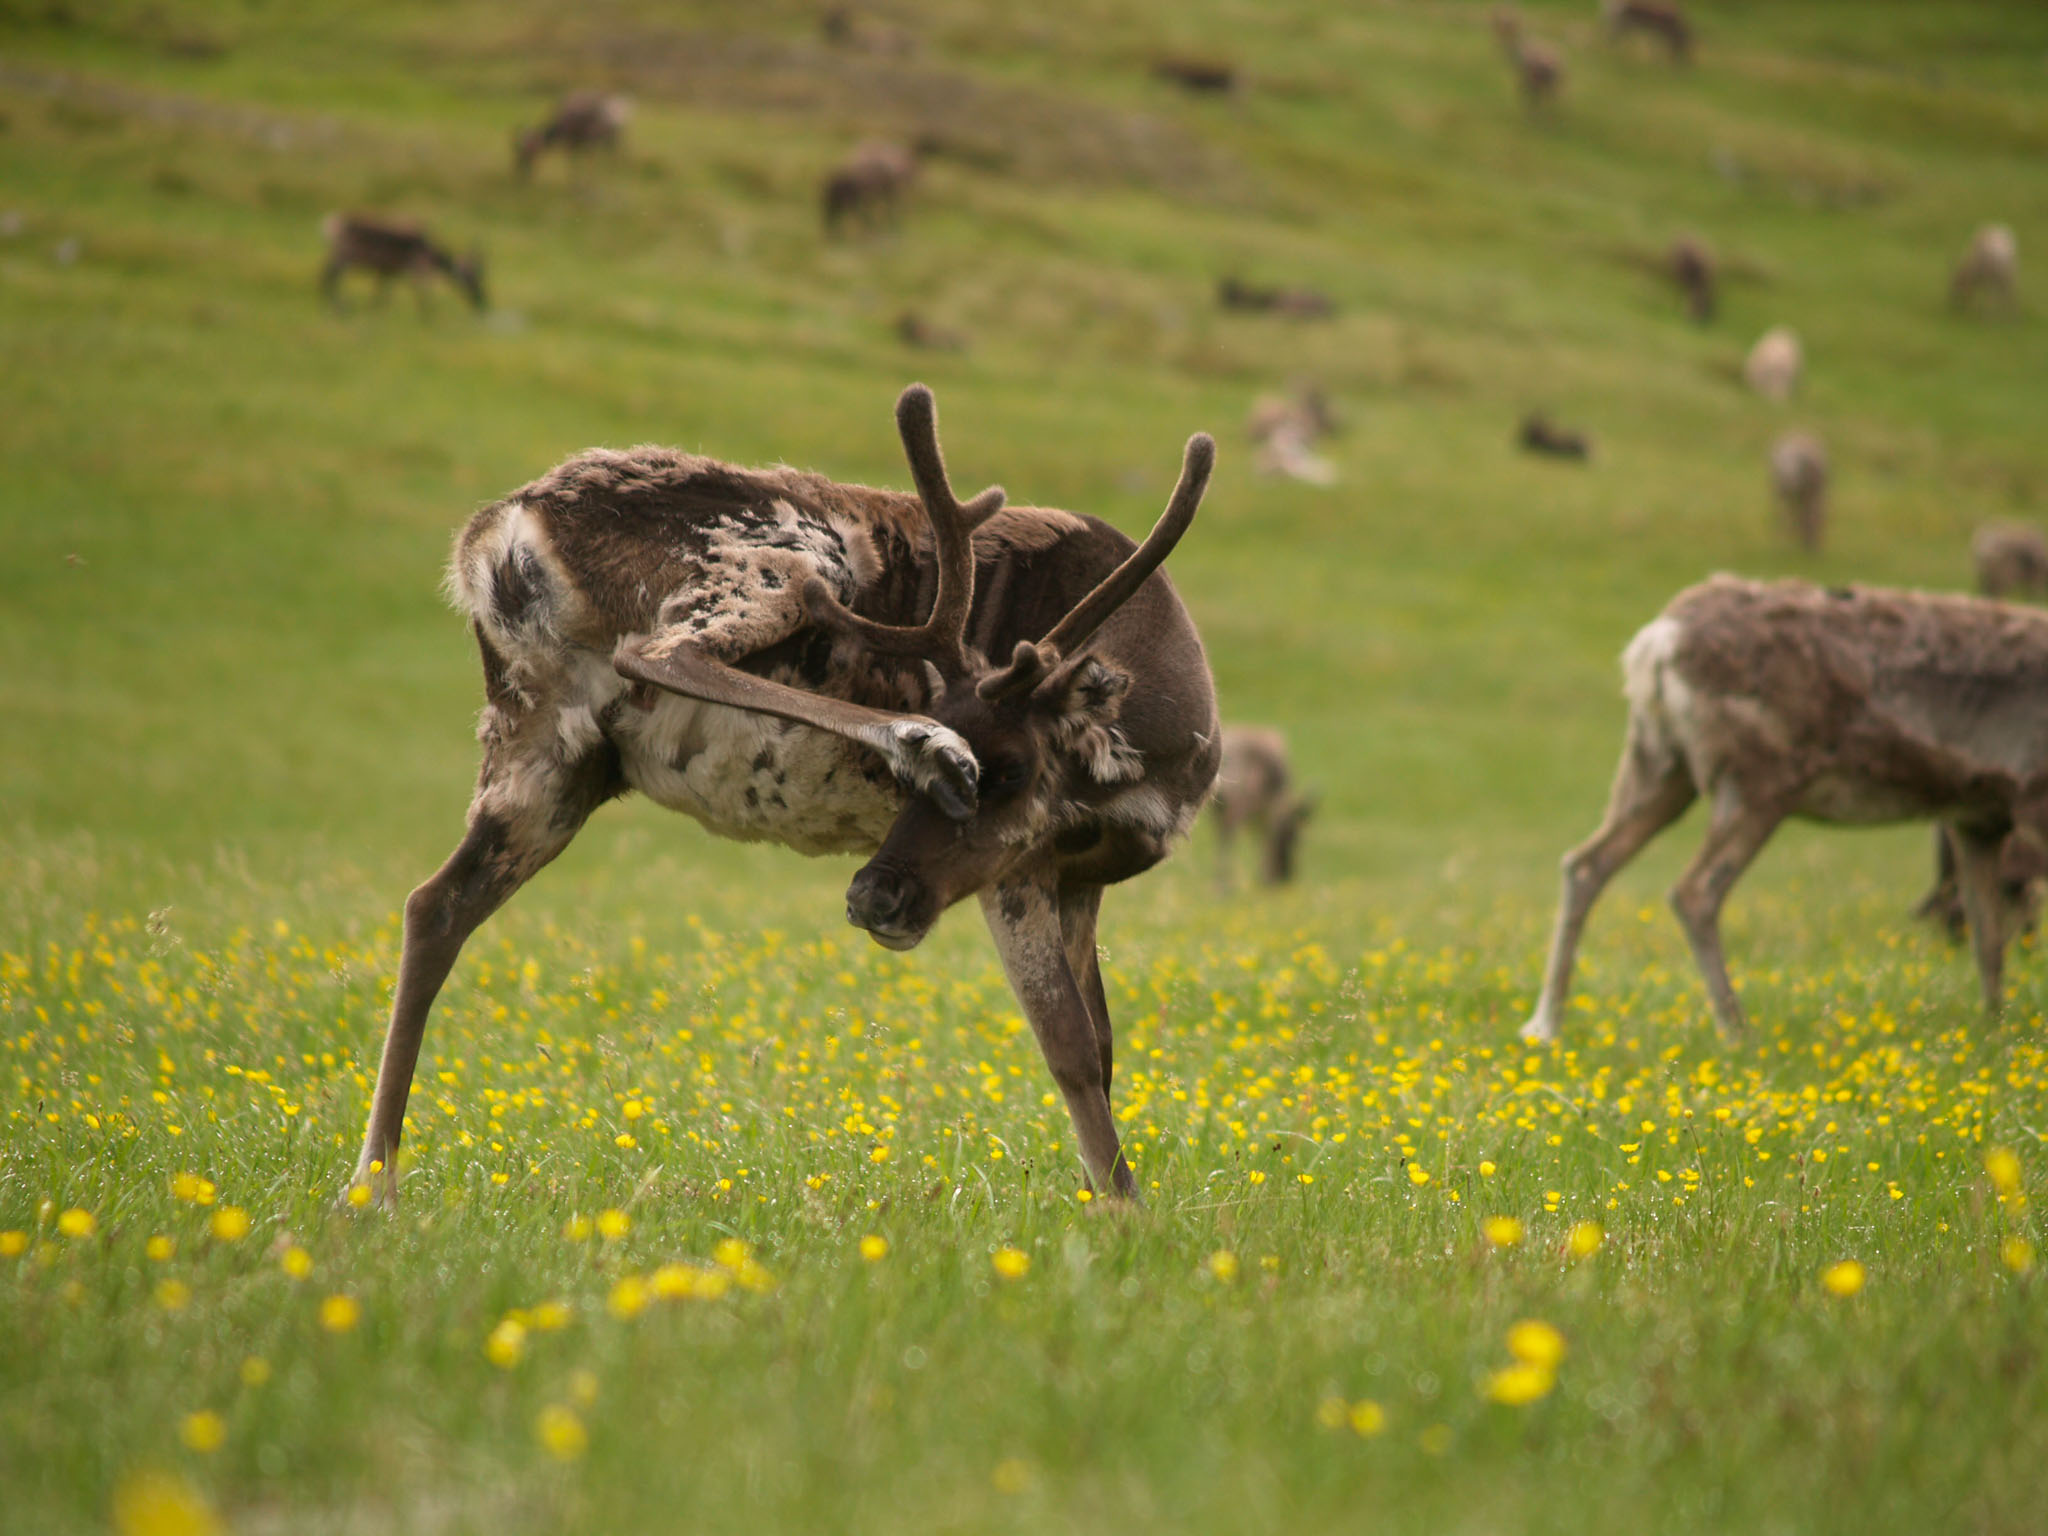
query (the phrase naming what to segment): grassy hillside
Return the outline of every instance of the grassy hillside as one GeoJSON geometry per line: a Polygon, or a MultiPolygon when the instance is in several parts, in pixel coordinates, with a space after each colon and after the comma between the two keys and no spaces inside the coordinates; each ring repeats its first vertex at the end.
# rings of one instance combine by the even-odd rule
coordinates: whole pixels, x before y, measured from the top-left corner
{"type": "MultiPolygon", "coordinates": [[[[36,1231],[74,1204],[115,1229],[93,1261],[0,1257],[1,1313],[48,1348],[0,1347],[0,1422],[52,1460],[33,1467],[0,1434],[0,1480],[53,1529],[99,1523],[124,1467],[182,1455],[238,1528],[480,1527],[606,1527],[704,1497],[707,1523],[830,1523],[834,1485],[858,1483],[856,1527],[1025,1524],[1336,1523],[1380,1507],[1406,1529],[1561,1527],[1589,1456],[1618,1470],[1594,1515],[1655,1507],[1665,1529],[1846,1523],[1863,1470],[1978,1388],[1999,1414],[1949,1425],[1914,1517],[2029,1529],[2023,1469],[2045,1442],[2035,1348],[1979,1304],[2001,1214],[1909,1139],[1987,1072],[1974,1139],[2043,1124],[2026,1028],[1978,1037],[1960,962],[1902,917],[1924,871],[1924,833],[1783,834],[1732,904],[1729,944],[1760,1020],[1754,1124],[1886,1057],[1873,1015],[1949,1043],[1938,1090],[1856,1102],[1884,1179],[1816,1224],[1736,1197],[1699,1224],[1645,1206],[1611,1277],[1536,1262],[1498,1284],[1474,1258],[1471,1205],[1412,1211],[1395,1134],[1446,1139],[1438,1189],[1486,1147],[1543,1145],[1484,1095],[1393,1118],[1353,1105],[1357,1176],[1328,1172],[1300,1208],[1211,1202],[1206,1184],[1245,1138],[1158,1110],[1156,1227],[1075,1226],[1064,1125],[1014,1104],[959,1134],[1011,1137],[1041,1171],[949,1161],[947,1211],[888,1228],[952,1307],[984,1307],[987,1246],[1021,1242],[1065,1299],[929,1338],[863,1279],[848,1244],[923,1185],[850,1155],[823,1196],[785,1110],[839,1117],[766,1079],[668,1107],[710,1139],[655,1165],[598,1147],[569,1171],[556,1155],[582,1111],[492,1146],[482,1097],[417,1142],[420,1223],[359,1239],[321,1214],[359,1120],[401,895],[453,846],[474,769],[477,661],[436,582],[465,513],[587,445],[650,442],[903,484],[889,403],[912,377],[937,389],[956,479],[1144,527],[1165,499],[1188,431],[1219,434],[1218,479],[1172,570],[1206,638],[1228,716],[1283,725],[1321,799],[1301,886],[1254,906],[1213,897],[1207,842],[1109,904],[1105,931],[1127,1008],[1190,1081],[1219,1021],[1279,1006],[1343,1025],[1310,1041],[1261,1032],[1252,1055],[1269,1076],[1495,1049],[1530,1002],[1558,854],[1596,822],[1621,732],[1614,655],[1675,590],[1714,570],[1961,588],[1972,527],[2048,506],[2040,252],[2048,247],[2048,11],[2028,5],[1695,2],[1697,66],[1605,41],[1593,3],[1524,8],[1568,59],[1559,109],[1531,121],[1477,4],[893,5],[859,13],[871,47],[832,46],[811,4],[0,3],[0,937],[2,1230],[36,1231]],[[274,1444],[238,1437],[224,1461],[176,1448],[176,1417],[203,1397],[139,1358],[161,1348],[140,1243],[176,1214],[165,1177],[196,1167],[340,1272],[397,1275],[338,1400],[307,1388],[274,1444]],[[504,1308],[579,1289],[599,1313],[622,1260],[556,1250],[565,1218],[631,1207],[648,1262],[743,1234],[785,1278],[753,1334],[675,1339],[644,1388],[667,1435],[720,1452],[613,1499],[650,1453],[624,1417],[568,1484],[519,1468],[539,1398],[502,1401],[476,1342],[504,1308]],[[1471,1338],[1558,1296],[1631,1342],[1537,1443],[1418,1402],[1399,1462],[1328,1464],[1298,1441],[1320,1396],[1315,1330],[1469,1395],[1471,1338]],[[408,215],[487,257],[491,305],[318,302],[321,217],[344,207],[408,215]],[[1149,1380],[1219,1326],[1205,1254],[1272,1252],[1294,1314],[1209,1346],[1228,1390],[1075,1418],[1095,1361],[1149,1380]],[[850,143],[875,133],[943,140],[894,231],[821,239],[817,184],[850,143]],[[1255,396],[1309,378],[1344,420],[1328,489],[1256,476],[1241,423],[1255,396]],[[585,84],[629,92],[637,109],[618,159],[510,176],[510,129],[585,84]],[[1800,557],[1769,505],[1765,452],[1793,425],[1827,440],[1837,485],[1826,554],[1800,557]],[[1822,1257],[1883,1246],[1932,1324],[1895,1299],[1842,1335],[1802,1332],[1822,1257]],[[1975,227],[1998,219],[2019,233],[2023,300],[2016,314],[1953,315],[1945,280],[1975,227]],[[1656,263],[1687,231],[1718,251],[1726,278],[1718,320],[1694,327],[1656,263]],[[192,1084],[259,1055],[302,1108],[281,1141],[267,1094],[209,1121],[192,1084]],[[1833,1371],[1782,1437],[1715,1438],[1756,1370],[1771,1390],[1833,1371]],[[1806,387],[1777,407],[1740,387],[1742,355],[1774,323],[1805,337],[1806,387]],[[1220,311],[1221,277],[1317,287],[1338,305],[1325,324],[1220,311]],[[1904,1429],[1856,1349],[1887,1361],[1953,1347],[1904,1429]],[[1585,468],[1519,455],[1513,429],[1536,406],[1598,438],[1585,468]],[[1188,96],[1151,73],[1166,51],[1228,58],[1245,78],[1229,98],[1188,96]],[[739,1221],[704,1203],[738,1156],[770,1171],[775,1204],[739,1221]],[[361,1428],[406,1393],[439,1470],[361,1428]],[[959,354],[910,351],[894,330],[908,308],[970,340],[959,354]],[[869,1333],[938,1361],[924,1378],[870,1377],[869,1333]],[[1480,1470],[1481,1499],[1416,1439],[1442,1419],[1480,1470]],[[1002,1374],[1068,1352],[1030,1405],[993,1406],[1002,1374]],[[789,1437],[704,1408],[719,1368],[789,1437]],[[1703,1254],[1767,1251],[1759,1264],[1673,1292],[1703,1254]],[[1651,1442],[1607,1439],[1636,1374],[1651,1442]],[[1678,1377],[1682,1335],[1720,1351],[1706,1385],[1678,1377]],[[65,1311],[69,1283],[107,1310],[98,1342],[65,1311]],[[64,1044],[64,1013],[130,1032],[64,1044]],[[1518,1480],[1560,1496],[1543,1515],[1513,1503],[1518,1480]],[[472,1272],[489,1298],[425,1300],[472,1272]],[[1134,1310],[1108,1273],[1170,1300],[1134,1310]]],[[[971,913],[907,963],[853,954],[838,915],[849,864],[713,843],[686,822],[631,802],[606,811],[456,972],[442,1072],[470,1073],[500,1002],[529,1008],[504,1057],[534,1070],[529,1029],[595,1042],[588,1093],[615,1108],[676,1044],[636,941],[716,992],[698,924],[728,935],[776,1019],[829,1035],[863,1006],[828,967],[893,990],[869,1018],[958,1037],[848,1082],[867,1104],[986,1057],[1040,1089],[971,913]],[[510,980],[523,955],[577,985],[510,980]]],[[[1659,892],[1693,839],[1682,827],[1594,919],[1585,984],[1600,1049],[1655,1098],[1720,1059],[1659,892]]],[[[267,1294],[225,1250],[201,1277],[205,1381],[229,1382],[267,1294]]],[[[1501,1206],[1537,1222],[1548,1187],[1603,1213],[1619,1167],[1533,1159],[1501,1206]]],[[[1594,1054],[1522,1069],[1610,1136],[1628,1133],[1594,1054]]],[[[757,1019],[704,1047],[727,1079],[761,1060],[757,1019]]],[[[926,1103],[901,1131],[915,1167],[947,1115],[926,1103]]],[[[2031,952],[2014,964],[2023,1021],[2048,991],[2031,952]]],[[[1693,1165],[1740,1182],[1737,1144],[1693,1165]]],[[[1279,1118],[1321,1146],[1312,1105],[1279,1118]]]]}

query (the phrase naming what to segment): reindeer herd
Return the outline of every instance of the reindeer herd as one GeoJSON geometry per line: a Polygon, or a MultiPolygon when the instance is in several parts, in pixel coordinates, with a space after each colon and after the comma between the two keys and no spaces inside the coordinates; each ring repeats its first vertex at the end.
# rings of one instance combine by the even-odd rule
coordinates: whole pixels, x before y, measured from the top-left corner
{"type": "MultiPolygon", "coordinates": [[[[1204,645],[1163,564],[1195,520],[1216,454],[1207,434],[1190,437],[1167,509],[1140,545],[1094,517],[1009,502],[995,486],[961,501],[944,466],[932,393],[917,384],[895,406],[914,495],[655,448],[586,451],[475,514],[457,539],[449,586],[481,653],[481,765],[460,844],[404,905],[404,945],[355,1183],[393,1203],[404,1116],[430,1010],[467,939],[612,799],[635,790],[722,836],[866,858],[846,889],[847,920],[892,951],[916,948],[950,907],[973,896],[1070,1117],[1090,1187],[1112,1198],[1136,1196],[1110,1104],[1115,1037],[1095,939],[1104,892],[1158,865],[1208,806],[1227,891],[1238,837],[1254,834],[1264,881],[1294,878],[1300,838],[1316,807],[1276,730],[1220,724],[1204,645]]],[[[2005,949],[2032,920],[2048,854],[2048,613],[2002,600],[2048,594],[2048,542],[2031,527],[1984,527],[1972,547],[1984,598],[1717,576],[1679,594],[1623,651],[1627,730],[1603,824],[1568,856],[1548,961],[1523,1040],[1559,1040],[1584,925],[1604,886],[1660,832],[1704,800],[1706,838],[1670,895],[1718,1024],[1731,1039],[1745,1027],[1720,940],[1719,915],[1732,886],[1785,821],[1936,824],[1937,883],[1921,910],[1968,933],[1987,1008],[2002,1008],[2005,949]]],[[[451,284],[485,307],[481,256],[454,254],[416,225],[357,213],[329,217],[321,289],[334,300],[347,273],[451,284]]],[[[927,145],[860,143],[820,184],[820,214],[829,237],[896,221],[927,145]]],[[[1261,468],[1324,484],[1334,472],[1314,448],[1338,424],[1321,390],[1308,383],[1256,403],[1249,426],[1261,468]]],[[[514,138],[514,173],[529,179],[545,154],[617,153],[630,110],[621,97],[580,91],[514,138]]],[[[1786,432],[1771,449],[1771,483],[1800,546],[1817,550],[1826,529],[1829,458],[1811,434],[1786,432]]],[[[2016,303],[2017,241],[1994,224],[1975,237],[1949,285],[1957,307],[2016,303]]],[[[1532,113],[1554,109],[1565,60],[1503,9],[1491,19],[1532,113]]],[[[1605,0],[1611,38],[1646,37],[1680,66],[1694,59],[1692,26],[1670,0],[1605,0]]],[[[1694,322],[1715,318],[1721,267],[1703,239],[1683,237],[1663,261],[1694,322]]],[[[1800,338],[1782,326],[1760,339],[1743,369],[1751,390],[1772,401],[1793,396],[1805,365],[1800,338]]],[[[1311,320],[1334,312],[1326,295],[1227,278],[1217,288],[1223,307],[1311,320]]],[[[1530,451],[1584,462],[1592,440],[1532,412],[1517,439],[1530,451]]],[[[1194,93],[1230,94],[1243,82],[1226,64],[1177,60],[1157,72],[1194,93]]],[[[957,343],[908,313],[898,327],[912,346],[957,343]]]]}

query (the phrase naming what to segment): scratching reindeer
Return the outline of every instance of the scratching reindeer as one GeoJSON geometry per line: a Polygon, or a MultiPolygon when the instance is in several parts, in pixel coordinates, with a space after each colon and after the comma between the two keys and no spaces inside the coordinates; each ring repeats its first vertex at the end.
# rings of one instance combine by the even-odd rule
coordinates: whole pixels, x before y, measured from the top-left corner
{"type": "Polygon", "coordinates": [[[1160,567],[1194,518],[1215,459],[1210,437],[1192,437],[1168,508],[1141,547],[1102,521],[1051,509],[1006,507],[999,487],[959,502],[946,477],[931,392],[913,385],[896,407],[917,496],[842,483],[785,467],[755,471],[659,447],[588,451],[472,517],[456,543],[450,585],[482,652],[482,764],[461,845],[405,903],[404,949],[357,1178],[393,1202],[401,1126],[429,1010],[468,935],[567,845],[599,805],[634,788],[727,837],[775,841],[805,854],[867,853],[846,894],[847,919],[890,950],[913,949],[954,903],[974,895],[1074,1124],[1089,1183],[1113,1197],[1136,1193],[1109,1106],[1113,1034],[1094,941],[1102,892],[1155,866],[1192,822],[1215,776],[1221,749],[1210,671],[1192,620],[1160,567]]]}

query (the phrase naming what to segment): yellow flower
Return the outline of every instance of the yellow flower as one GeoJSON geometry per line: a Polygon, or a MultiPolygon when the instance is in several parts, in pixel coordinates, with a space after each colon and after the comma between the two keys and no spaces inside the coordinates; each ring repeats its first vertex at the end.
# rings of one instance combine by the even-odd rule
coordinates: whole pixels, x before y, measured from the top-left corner
{"type": "Polygon", "coordinates": [[[638,1276],[625,1276],[615,1283],[608,1298],[607,1307],[612,1316],[622,1321],[628,1321],[638,1316],[647,1306],[649,1299],[649,1289],[645,1281],[638,1276]]]}
{"type": "Polygon", "coordinates": [[[97,1224],[93,1214],[80,1208],[70,1208],[61,1213],[57,1219],[57,1229],[62,1235],[76,1239],[88,1238],[94,1234],[97,1224]]]}
{"type": "Polygon", "coordinates": [[[686,1299],[699,1293],[698,1271],[690,1265],[673,1263],[661,1266],[654,1271],[649,1281],[650,1292],[656,1299],[686,1299]]]}
{"type": "Polygon", "coordinates": [[[183,1478],[161,1472],[145,1472],[129,1475],[117,1486],[113,1499],[114,1527],[119,1536],[218,1536],[223,1528],[203,1495],[183,1478]]]}
{"type": "Polygon", "coordinates": [[[175,1240],[166,1235],[159,1234],[149,1237],[145,1249],[146,1257],[155,1262],[165,1262],[174,1257],[176,1248],[175,1240]]]}
{"type": "Polygon", "coordinates": [[[1598,1224],[1588,1219],[1574,1224],[1568,1235],[1567,1246],[1572,1257],[1582,1259],[1590,1256],[1599,1250],[1604,1241],[1604,1232],[1598,1224]]]}
{"type": "Polygon", "coordinates": [[[523,1357],[527,1332],[526,1326],[515,1319],[509,1317],[500,1321],[485,1339],[484,1352],[490,1361],[502,1369],[510,1369],[517,1366],[523,1357]]]}
{"type": "Polygon", "coordinates": [[[1419,1187],[1427,1185],[1430,1181],[1430,1174],[1417,1163],[1410,1163],[1407,1168],[1407,1175],[1412,1185],[1419,1187]]]}
{"type": "Polygon", "coordinates": [[[543,1447],[558,1460],[565,1462],[574,1461],[584,1454],[588,1445],[588,1434],[581,1420],[571,1408],[558,1404],[552,1404],[542,1410],[536,1422],[536,1435],[543,1447]]]}
{"type": "Polygon", "coordinates": [[[992,1256],[991,1262],[997,1274],[1007,1280],[1014,1280],[1022,1277],[1028,1272],[1031,1262],[1029,1255],[1015,1247],[1006,1247],[996,1251],[992,1256]]]}
{"type": "Polygon", "coordinates": [[[1332,1395],[1319,1400],[1316,1411],[1316,1421],[1323,1429],[1336,1430],[1344,1427],[1348,1420],[1349,1407],[1343,1398],[1332,1395]]]}
{"type": "Polygon", "coordinates": [[[1483,1177],[1490,1177],[1496,1172],[1496,1164],[1490,1160],[1482,1160],[1478,1166],[1478,1170],[1483,1177]]]}
{"type": "Polygon", "coordinates": [[[1523,1406],[1545,1397],[1553,1388],[1555,1379],[1553,1370],[1534,1363],[1521,1362],[1490,1374],[1485,1385],[1485,1394],[1491,1401],[1510,1406],[1523,1406]]]}
{"type": "Polygon", "coordinates": [[[727,1270],[736,1271],[749,1260],[752,1251],[750,1245],[738,1238],[725,1238],[714,1247],[712,1255],[713,1261],[727,1270]]]}
{"type": "Polygon", "coordinates": [[[215,1451],[225,1442],[226,1426],[220,1415],[210,1410],[202,1410],[187,1415],[181,1422],[180,1435],[184,1444],[193,1451],[205,1454],[215,1451]]]}
{"type": "Polygon", "coordinates": [[[622,1132],[614,1137],[614,1144],[623,1149],[631,1149],[637,1146],[637,1140],[632,1134],[622,1132]]]}
{"type": "Polygon", "coordinates": [[[313,1261],[309,1252],[300,1246],[293,1245],[286,1248],[279,1257],[280,1266],[289,1277],[296,1279],[304,1279],[309,1275],[313,1267],[313,1261]]]}
{"type": "Polygon", "coordinates": [[[236,1205],[222,1206],[213,1215],[210,1221],[210,1230],[215,1238],[224,1241],[237,1241],[248,1234],[250,1221],[246,1211],[236,1205]]]}
{"type": "Polygon", "coordinates": [[[2035,1259],[2035,1249],[2032,1243],[2023,1237],[2013,1236],[2007,1238],[2001,1248],[2002,1261],[2012,1272],[2026,1274],[2033,1266],[2035,1259]]]}
{"type": "Polygon", "coordinates": [[[563,1234],[565,1240],[571,1242],[586,1242],[592,1234],[593,1226],[590,1218],[579,1215],[572,1215],[564,1225],[563,1234]]]}
{"type": "Polygon", "coordinates": [[[358,1183],[351,1185],[346,1197],[350,1206],[359,1209],[367,1206],[372,1198],[372,1192],[367,1184],[358,1183]]]}
{"type": "Polygon", "coordinates": [[[169,1311],[181,1310],[189,1303],[191,1296],[190,1287],[183,1282],[173,1278],[166,1278],[158,1283],[154,1291],[154,1299],[159,1306],[169,1311]]]}
{"type": "Polygon", "coordinates": [[[602,1211],[596,1218],[595,1228],[599,1236],[607,1240],[615,1240],[625,1235],[631,1228],[631,1218],[623,1211],[614,1208],[602,1211]]]}
{"type": "Polygon", "coordinates": [[[1240,1263],[1234,1252],[1226,1249],[1220,1249],[1211,1254],[1207,1261],[1207,1268],[1217,1280],[1226,1284],[1234,1282],[1238,1277],[1240,1270],[1240,1263]]]}
{"type": "Polygon", "coordinates": [[[1030,1483],[1030,1468],[1022,1459],[1010,1458],[997,1463],[991,1474],[992,1485],[1001,1493],[1014,1495],[1022,1492],[1030,1483]]]}
{"type": "Polygon", "coordinates": [[[25,1251],[28,1245],[28,1234],[18,1229],[0,1231],[0,1258],[10,1258],[17,1257],[25,1251]]]}
{"type": "Polygon", "coordinates": [[[253,1388],[260,1387],[271,1378],[271,1366],[264,1357],[252,1355],[245,1358],[240,1365],[239,1372],[240,1379],[246,1387],[253,1388]]]}
{"type": "Polygon", "coordinates": [[[1519,1219],[1509,1216],[1497,1216],[1486,1219],[1483,1225],[1484,1236],[1497,1248],[1509,1248],[1519,1244],[1524,1234],[1523,1225],[1519,1219]]]}
{"type": "Polygon", "coordinates": [[[1534,1319],[1524,1319],[1513,1325],[1507,1333],[1506,1340],[1509,1351],[1519,1362],[1553,1372],[1565,1355],[1567,1346],[1563,1336],[1553,1325],[1534,1319]]]}
{"type": "Polygon", "coordinates": [[[1835,1296],[1843,1298],[1853,1297],[1863,1288],[1866,1278],[1865,1267],[1859,1262],[1852,1259],[1838,1262],[1822,1272],[1821,1280],[1824,1287],[1835,1296]]]}
{"type": "Polygon", "coordinates": [[[862,1237],[859,1244],[859,1251],[862,1258],[869,1262],[877,1262],[888,1254],[890,1245],[886,1238],[877,1234],[869,1234],[862,1237]]]}
{"type": "Polygon", "coordinates": [[[1082,1188],[1076,1191],[1076,1198],[1078,1202],[1083,1204],[1090,1203],[1094,1198],[1093,1190],[1082,1188]]]}
{"type": "Polygon", "coordinates": [[[173,1176],[171,1187],[175,1197],[184,1202],[209,1206],[214,1200],[216,1191],[213,1183],[192,1172],[180,1172],[173,1176]]]}
{"type": "Polygon", "coordinates": [[[1351,1405],[1347,1416],[1350,1427],[1361,1437],[1370,1438],[1381,1434],[1386,1426],[1386,1413],[1378,1401],[1362,1400],[1351,1405]]]}
{"type": "Polygon", "coordinates": [[[869,1152],[869,1160],[873,1163],[878,1164],[885,1163],[890,1157],[890,1148],[886,1145],[877,1145],[869,1152]]]}
{"type": "Polygon", "coordinates": [[[337,1293],[328,1296],[321,1302],[318,1313],[320,1326],[327,1331],[335,1333],[344,1333],[353,1329],[360,1320],[361,1310],[359,1304],[351,1295],[337,1293]]]}
{"type": "Polygon", "coordinates": [[[2006,1148],[1994,1148],[1985,1156],[1985,1167],[1996,1191],[2002,1199],[2018,1192],[2021,1186],[2021,1167],[2016,1154],[2006,1148]]]}
{"type": "Polygon", "coordinates": [[[529,1325],[534,1331],[545,1332],[559,1331],[572,1320],[573,1314],[571,1307],[563,1301],[552,1299],[537,1304],[530,1310],[529,1325]]]}

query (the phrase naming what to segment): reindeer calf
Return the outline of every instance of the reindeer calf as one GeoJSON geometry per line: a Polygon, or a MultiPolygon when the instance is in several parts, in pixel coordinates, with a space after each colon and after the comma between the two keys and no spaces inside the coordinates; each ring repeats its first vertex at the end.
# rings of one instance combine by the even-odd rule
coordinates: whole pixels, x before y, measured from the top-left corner
{"type": "Polygon", "coordinates": [[[1601,829],[1564,858],[1562,898],[1540,999],[1521,1036],[1532,1042],[1556,1041],[1568,999],[1576,951],[1588,913],[1604,887],[1652,838],[1704,797],[1710,818],[1704,843],[1671,894],[1724,1035],[1740,1034],[1745,1016],[1723,961],[1718,918],[1729,891],[1781,823],[1792,817],[1854,826],[1935,819],[1953,835],[1961,891],[1986,1006],[2001,1008],[2003,955],[2019,918],[2011,903],[2005,844],[2016,833],[2033,849],[2048,848],[2048,733],[2042,727],[2042,700],[2048,697],[2048,613],[1968,597],[1866,588],[1822,588],[1796,581],[1761,583],[1723,575],[1686,590],[1632,640],[1622,658],[1629,727],[1601,829]]]}
{"type": "Polygon", "coordinates": [[[321,288],[330,303],[339,303],[341,278],[352,268],[359,268],[375,275],[380,299],[386,295],[391,279],[403,275],[413,280],[423,308],[426,283],[438,274],[454,284],[480,312],[486,307],[480,252],[458,258],[430,238],[418,224],[336,213],[328,215],[322,226],[329,250],[321,275],[321,288]]]}
{"type": "Polygon", "coordinates": [[[578,158],[594,148],[616,153],[631,109],[628,98],[594,91],[577,91],[564,96],[547,122],[514,131],[514,173],[523,179],[529,178],[540,155],[553,147],[578,158]]]}
{"type": "Polygon", "coordinates": [[[1793,535],[1806,554],[1817,553],[1825,537],[1829,465],[1823,445],[1810,434],[1795,432],[1782,436],[1771,449],[1770,467],[1773,489],[1793,535]]]}
{"type": "Polygon", "coordinates": [[[1218,830],[1219,886],[1227,891],[1232,882],[1232,855],[1236,833],[1249,826],[1262,838],[1261,879],[1269,885],[1285,884],[1293,879],[1300,830],[1315,812],[1315,796],[1301,793],[1295,786],[1284,734],[1269,728],[1226,726],[1222,732],[1222,756],[1211,804],[1211,817],[1218,830]]]}

